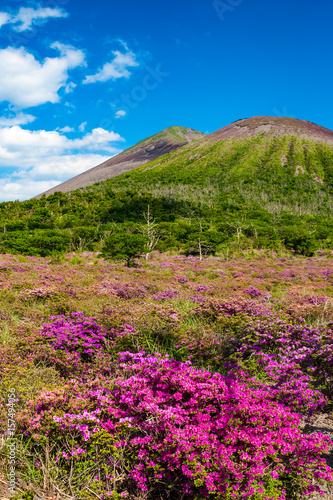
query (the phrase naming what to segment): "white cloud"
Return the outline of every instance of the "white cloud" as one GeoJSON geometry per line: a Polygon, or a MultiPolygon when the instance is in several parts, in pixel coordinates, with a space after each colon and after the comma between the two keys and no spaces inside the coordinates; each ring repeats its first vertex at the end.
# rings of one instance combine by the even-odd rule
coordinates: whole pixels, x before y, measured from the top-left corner
{"type": "Polygon", "coordinates": [[[41,178],[46,179],[57,180],[57,184],[66,178],[70,178],[79,174],[109,159],[111,155],[104,155],[89,153],[91,154],[62,155],[59,159],[59,156],[48,157],[46,160],[41,160],[40,163],[26,173],[21,172],[21,175],[27,176],[28,175],[30,179],[36,180],[41,178]]]}
{"type": "Polygon", "coordinates": [[[1,69],[0,78],[0,101],[7,101],[18,108],[22,109],[43,104],[47,102],[55,103],[60,100],[58,92],[62,87],[68,86],[68,70],[85,64],[85,57],[83,51],[74,48],[55,41],[50,47],[60,52],[60,57],[52,58],[46,58],[44,62],[40,63],[32,54],[22,47],[17,49],[12,47],[0,50],[0,65],[1,69]]]}
{"type": "Polygon", "coordinates": [[[9,178],[3,179],[0,185],[0,200],[3,201],[23,200],[28,199],[50,189],[60,183],[56,180],[46,181],[33,181],[21,180],[14,181],[9,178]]]}
{"type": "Polygon", "coordinates": [[[34,9],[21,7],[14,21],[16,23],[20,23],[22,24],[15,28],[18,31],[24,31],[32,29],[32,25],[39,21],[44,21],[51,18],[63,18],[68,16],[68,13],[58,8],[50,8],[50,7],[34,9]]]}
{"type": "Polygon", "coordinates": [[[70,82],[65,86],[64,90],[65,88],[65,93],[67,93],[67,94],[73,91],[74,89],[77,85],[72,82],[70,82]]]}
{"type": "Polygon", "coordinates": [[[7,24],[10,20],[11,19],[10,15],[4,12],[0,12],[0,28],[5,24],[7,24]]]}
{"type": "Polygon", "coordinates": [[[10,15],[5,12],[0,12],[0,27],[5,24],[9,23],[13,25],[13,30],[20,32],[31,30],[35,24],[40,24],[40,22],[44,22],[52,18],[63,18],[69,16],[63,9],[47,7],[34,9],[29,7],[21,7],[16,15],[10,15]]]}
{"type": "Polygon", "coordinates": [[[79,149],[96,150],[101,150],[113,152],[114,148],[108,145],[112,142],[117,142],[123,140],[119,134],[112,131],[110,132],[100,127],[95,129],[90,133],[86,134],[82,139],[76,139],[71,141],[71,148],[79,149]]]}
{"type": "Polygon", "coordinates": [[[115,118],[120,118],[125,116],[126,115],[126,111],[122,110],[120,110],[115,113],[115,118]]]}
{"type": "Polygon", "coordinates": [[[80,124],[79,127],[79,131],[82,132],[84,131],[87,124],[87,122],[84,122],[80,124]]]}
{"type": "Polygon", "coordinates": [[[66,126],[62,128],[59,128],[60,133],[61,132],[66,133],[74,132],[76,130],[72,127],[66,126]]]}
{"type": "Polygon", "coordinates": [[[96,74],[87,76],[83,82],[85,84],[93,83],[98,82],[104,82],[110,80],[115,80],[121,78],[128,78],[131,74],[127,68],[139,66],[139,63],[135,60],[136,56],[133,52],[129,51],[125,53],[118,51],[113,51],[114,56],[115,56],[112,62],[106,63],[96,74]]]}
{"type": "Polygon", "coordinates": [[[34,121],[36,118],[35,116],[21,112],[12,117],[0,117],[0,127],[10,127],[16,125],[25,125],[34,121]]]}
{"type": "Polygon", "coordinates": [[[91,154],[83,154],[52,156],[40,158],[35,160],[35,166],[31,169],[16,171],[10,176],[2,178],[0,184],[0,201],[23,200],[28,199],[56,186],[64,181],[88,170],[104,162],[110,158],[110,155],[91,154]]]}
{"type": "Polygon", "coordinates": [[[118,38],[117,41],[124,47],[127,52],[129,52],[129,48],[127,43],[123,40],[120,38],[118,38]]]}
{"type": "MultiPolygon", "coordinates": [[[[47,131],[43,130],[33,131],[23,129],[19,126],[0,128],[0,165],[6,169],[6,174],[1,178],[0,187],[0,201],[24,199],[34,196],[50,188],[103,162],[121,151],[113,144],[124,140],[119,134],[98,128],[78,139],[70,139],[58,131],[47,131]],[[13,171],[9,176],[8,170],[13,171]]],[[[70,127],[64,127],[68,133],[70,127]]]]}
{"type": "Polygon", "coordinates": [[[66,110],[70,113],[74,112],[72,110],[76,109],[76,108],[72,103],[66,102],[65,102],[64,105],[70,109],[68,110],[66,110]]]}
{"type": "Polygon", "coordinates": [[[44,130],[32,131],[24,129],[19,126],[13,126],[0,129],[0,165],[5,166],[15,166],[19,165],[23,168],[32,167],[35,162],[44,157],[48,157],[54,155],[60,155],[70,151],[107,151],[113,153],[117,151],[111,143],[116,142],[120,142],[124,140],[120,135],[114,132],[110,132],[101,128],[97,128],[79,139],[68,139],[65,135],[61,134],[57,131],[48,131],[44,130]]]}

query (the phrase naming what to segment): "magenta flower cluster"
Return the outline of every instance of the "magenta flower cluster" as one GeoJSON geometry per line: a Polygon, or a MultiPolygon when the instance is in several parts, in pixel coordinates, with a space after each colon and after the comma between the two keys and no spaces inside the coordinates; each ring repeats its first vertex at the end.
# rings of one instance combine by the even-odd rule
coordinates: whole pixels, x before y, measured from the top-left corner
{"type": "Polygon", "coordinates": [[[92,318],[86,318],[81,312],[75,312],[68,316],[61,315],[51,317],[52,323],[44,323],[41,334],[50,341],[50,345],[53,350],[64,350],[68,353],[73,353],[86,359],[91,357],[101,351],[105,349],[105,344],[107,336],[105,332],[92,318]]]}
{"type": "Polygon", "coordinates": [[[321,434],[303,435],[299,429],[300,417],[278,403],[272,402],[267,388],[254,388],[239,382],[232,376],[227,377],[194,368],[189,362],[183,363],[159,355],[149,356],[126,352],[120,354],[117,374],[112,379],[95,381],[91,389],[77,381],[71,380],[63,391],[56,391],[43,394],[20,415],[19,424],[22,432],[36,441],[46,433],[51,439],[68,443],[71,435],[71,449],[58,451],[56,461],[69,468],[73,460],[88,460],[90,452],[102,436],[108,436],[112,446],[104,462],[110,465],[101,479],[107,483],[120,450],[128,472],[119,488],[127,491],[135,485],[143,491],[148,491],[158,482],[172,485],[173,493],[186,494],[186,498],[208,498],[211,494],[216,499],[236,499],[253,498],[265,500],[276,499],[285,500],[295,491],[306,494],[320,491],[320,481],[331,480],[331,470],[319,456],[332,443],[321,434]]]}
{"type": "Polygon", "coordinates": [[[175,297],[179,294],[178,293],[176,290],[170,289],[168,289],[161,292],[159,292],[153,295],[153,299],[157,301],[162,301],[174,298],[175,297]]]}
{"type": "Polygon", "coordinates": [[[247,294],[251,296],[252,297],[258,297],[263,295],[261,291],[252,286],[249,287],[251,288],[244,290],[244,294],[247,294]]]}
{"type": "Polygon", "coordinates": [[[325,385],[328,395],[332,396],[328,388],[332,387],[333,375],[333,339],[322,330],[314,329],[308,326],[300,324],[292,325],[274,315],[266,318],[256,318],[241,328],[238,338],[234,339],[235,345],[235,353],[229,357],[235,359],[236,365],[229,361],[225,364],[237,372],[237,368],[246,372],[245,379],[252,375],[262,380],[264,385],[270,387],[270,397],[282,403],[295,411],[310,415],[316,411],[321,410],[327,401],[327,399],[318,388],[325,385]]]}
{"type": "Polygon", "coordinates": [[[178,283],[187,283],[189,282],[189,278],[186,276],[177,276],[176,279],[178,283]]]}
{"type": "MultiPolygon", "coordinates": [[[[237,298],[225,300],[195,296],[197,304],[190,313],[194,319],[203,319],[208,328],[204,335],[190,324],[187,330],[181,328],[176,313],[164,304],[154,304],[158,320],[169,320],[168,338],[174,341],[175,356],[193,361],[181,362],[156,354],[122,352],[140,347],[142,333],[126,323],[118,330],[102,328],[96,320],[79,313],[53,317],[42,328],[43,348],[35,359],[54,365],[54,359],[66,368],[63,388],[39,395],[20,415],[18,425],[25,438],[31,439],[31,445],[40,450],[46,435],[55,444],[52,458],[68,475],[78,461],[82,470],[93,470],[96,477],[96,491],[101,499],[113,496],[137,494],[137,489],[156,494],[170,485],[170,498],[201,499],[210,497],[216,499],[288,500],[297,495],[321,492],[321,483],[333,479],[331,470],[321,456],[333,443],[321,434],[306,435],[301,430],[301,413],[307,416],[323,408],[332,383],[333,343],[329,330],[312,328],[300,321],[294,325],[282,319],[257,293],[251,299],[237,298]],[[112,482],[117,468],[122,471],[118,476],[116,488],[112,482]]],[[[153,300],[168,300],[179,293],[171,288],[153,295],[153,300]]],[[[94,479],[87,474],[81,478],[88,483],[94,479]]],[[[311,305],[316,299],[312,296],[306,301],[311,305]]]]}

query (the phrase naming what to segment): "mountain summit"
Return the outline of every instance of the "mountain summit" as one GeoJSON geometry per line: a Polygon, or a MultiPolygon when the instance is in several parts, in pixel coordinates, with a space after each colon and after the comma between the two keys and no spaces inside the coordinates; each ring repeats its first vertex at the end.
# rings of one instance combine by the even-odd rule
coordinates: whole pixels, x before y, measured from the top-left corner
{"type": "Polygon", "coordinates": [[[267,135],[275,135],[280,136],[285,135],[294,136],[309,140],[326,142],[333,145],[333,131],[308,121],[287,117],[256,116],[251,118],[238,120],[226,126],[207,136],[208,139],[212,141],[224,140],[230,138],[248,138],[254,135],[263,133],[267,135]]]}
{"type": "Polygon", "coordinates": [[[40,198],[44,193],[47,197],[55,192],[68,192],[89,186],[98,182],[107,180],[134,169],[175,150],[193,141],[205,137],[204,133],[185,127],[173,126],[164,130],[159,133],[145,139],[134,146],[115,156],[103,163],[86,171],[55,187],[35,197],[40,198]]]}

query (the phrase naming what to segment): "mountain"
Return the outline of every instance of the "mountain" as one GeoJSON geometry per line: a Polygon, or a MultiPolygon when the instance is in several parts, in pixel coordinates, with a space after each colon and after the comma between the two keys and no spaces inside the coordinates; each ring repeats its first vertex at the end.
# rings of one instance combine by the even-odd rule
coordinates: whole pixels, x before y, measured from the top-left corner
{"type": "Polygon", "coordinates": [[[207,136],[189,129],[171,128],[145,140],[102,165],[55,188],[46,197],[19,202],[0,203],[0,247],[3,252],[33,255],[48,255],[76,250],[100,251],[104,243],[116,233],[121,233],[117,241],[129,234],[141,234],[149,213],[159,233],[157,250],[183,251],[190,255],[205,252],[229,254],[244,249],[258,249],[290,251],[311,256],[316,250],[333,249],[333,132],[313,123],[291,118],[269,117],[255,117],[237,121],[207,136]],[[103,181],[97,175],[100,171],[111,178],[103,181]],[[86,180],[83,188],[75,189],[80,183],[82,179],[86,180]],[[63,186],[71,192],[59,192],[63,186]]]}
{"type": "Polygon", "coordinates": [[[189,128],[173,126],[140,142],[134,146],[115,156],[103,163],[86,171],[55,187],[36,197],[40,198],[44,193],[47,197],[57,191],[62,192],[68,192],[89,186],[95,183],[104,181],[134,169],[140,166],[204,136],[205,134],[189,128]]]}
{"type": "MultiPolygon", "coordinates": [[[[82,188],[101,190],[98,183],[115,178],[111,185],[148,186],[151,179],[155,186],[163,187],[163,191],[169,191],[174,184],[174,177],[181,178],[181,182],[176,182],[179,191],[179,184],[193,185],[193,176],[197,184],[202,177],[202,184],[213,185],[222,181],[226,189],[237,182],[239,188],[263,182],[267,173],[270,179],[268,190],[271,198],[274,178],[279,188],[286,183],[290,184],[290,174],[294,175],[303,181],[307,179],[322,184],[328,181],[332,177],[331,167],[333,161],[327,160],[331,165],[323,163],[323,147],[328,154],[327,147],[333,146],[333,131],[308,121],[285,117],[258,116],[239,120],[207,136],[192,129],[177,127],[171,127],[138,143],[138,144],[105,162],[43,193],[47,196],[57,191],[69,192],[82,188]],[[133,171],[131,175],[127,177],[129,171],[133,171]]],[[[254,197],[262,196],[263,185],[258,193],[254,193],[254,197]]],[[[200,191],[199,199],[204,195],[200,191]]]]}
{"type": "Polygon", "coordinates": [[[307,213],[329,212],[333,204],[333,132],[310,122],[290,118],[270,117],[255,117],[238,121],[166,155],[137,168],[130,173],[116,177],[104,185],[90,186],[89,191],[99,192],[105,187],[134,189],[142,193],[148,192],[160,196],[212,204],[221,197],[236,200],[243,196],[244,203],[256,203],[270,212],[290,211],[296,213],[303,210],[307,213]]]}

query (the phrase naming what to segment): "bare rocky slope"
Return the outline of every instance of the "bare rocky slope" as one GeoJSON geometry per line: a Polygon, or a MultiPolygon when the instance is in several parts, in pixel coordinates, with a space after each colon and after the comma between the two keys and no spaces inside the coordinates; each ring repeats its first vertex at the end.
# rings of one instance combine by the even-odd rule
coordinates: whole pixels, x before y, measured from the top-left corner
{"type": "Polygon", "coordinates": [[[208,140],[213,142],[230,138],[247,138],[262,133],[269,135],[275,135],[280,136],[284,135],[295,136],[309,140],[320,141],[333,145],[333,131],[311,122],[293,118],[285,117],[258,116],[239,120],[228,125],[207,136],[208,140]]]}
{"type": "Polygon", "coordinates": [[[56,192],[69,192],[77,189],[86,187],[99,182],[107,180],[134,169],[160,157],[193,141],[201,138],[206,135],[201,132],[183,127],[170,127],[155,135],[150,137],[99,165],[90,169],[35,197],[39,198],[44,194],[47,196],[56,192]]]}

